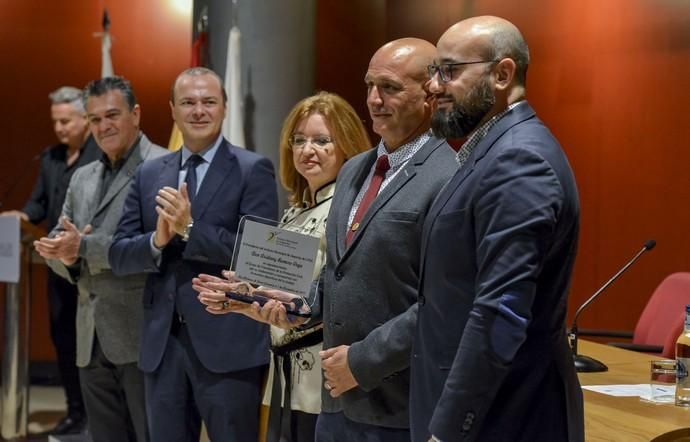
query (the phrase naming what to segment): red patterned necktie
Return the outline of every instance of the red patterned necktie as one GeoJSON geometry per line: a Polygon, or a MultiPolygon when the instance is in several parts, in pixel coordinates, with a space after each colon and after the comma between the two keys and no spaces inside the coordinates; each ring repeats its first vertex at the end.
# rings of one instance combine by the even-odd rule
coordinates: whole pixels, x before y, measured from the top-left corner
{"type": "Polygon", "coordinates": [[[389,160],[387,155],[382,155],[377,160],[374,174],[356,212],[351,225],[347,232],[346,239],[346,246],[349,246],[354,236],[360,225],[361,220],[363,219],[366,212],[376,197],[385,178],[385,174],[390,168],[389,160]]]}

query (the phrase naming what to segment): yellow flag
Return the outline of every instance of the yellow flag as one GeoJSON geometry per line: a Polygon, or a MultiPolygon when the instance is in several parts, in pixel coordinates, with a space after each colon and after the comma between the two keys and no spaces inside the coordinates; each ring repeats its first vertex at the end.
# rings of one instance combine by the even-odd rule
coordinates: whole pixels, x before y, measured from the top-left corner
{"type": "Polygon", "coordinates": [[[182,135],[179,129],[175,123],[173,123],[173,127],[172,131],[168,145],[168,149],[172,151],[176,151],[180,149],[183,144],[183,140],[182,135]]]}

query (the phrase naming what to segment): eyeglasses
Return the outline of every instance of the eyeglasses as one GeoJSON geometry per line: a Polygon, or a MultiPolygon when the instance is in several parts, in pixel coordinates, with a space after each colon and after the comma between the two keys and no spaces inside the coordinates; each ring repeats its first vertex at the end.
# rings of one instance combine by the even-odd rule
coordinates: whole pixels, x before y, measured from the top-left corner
{"type": "Polygon", "coordinates": [[[452,80],[452,74],[455,67],[459,66],[486,63],[495,63],[501,60],[489,60],[487,61],[480,61],[462,62],[452,63],[432,64],[427,66],[429,77],[432,80],[437,71],[439,75],[442,82],[448,82],[452,80]]]}
{"type": "Polygon", "coordinates": [[[290,147],[294,150],[301,150],[305,148],[308,142],[315,150],[324,150],[334,142],[330,137],[322,135],[317,136],[313,137],[307,137],[303,135],[294,134],[288,139],[290,147]]]}

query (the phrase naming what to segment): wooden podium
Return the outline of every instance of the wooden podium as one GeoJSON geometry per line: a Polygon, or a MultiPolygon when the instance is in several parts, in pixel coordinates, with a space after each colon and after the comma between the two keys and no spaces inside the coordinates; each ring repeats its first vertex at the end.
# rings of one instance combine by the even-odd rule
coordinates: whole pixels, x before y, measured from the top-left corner
{"type": "Polygon", "coordinates": [[[1,216],[0,221],[0,281],[5,283],[4,317],[2,335],[1,353],[0,410],[0,441],[17,441],[24,440],[27,434],[28,406],[28,373],[30,318],[30,268],[32,260],[32,242],[45,235],[45,231],[40,228],[13,216],[1,216]]]}

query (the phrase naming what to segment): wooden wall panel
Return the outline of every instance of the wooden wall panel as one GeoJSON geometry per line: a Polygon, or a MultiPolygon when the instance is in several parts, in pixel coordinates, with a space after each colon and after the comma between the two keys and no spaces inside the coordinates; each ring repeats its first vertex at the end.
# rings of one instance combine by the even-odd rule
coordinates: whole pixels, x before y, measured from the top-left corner
{"type": "MultiPolygon", "coordinates": [[[[372,54],[387,41],[386,34],[386,0],[353,0],[345,2],[338,0],[318,0],[317,5],[316,36],[316,65],[315,82],[316,90],[323,90],[339,94],[351,104],[362,118],[366,127],[370,130],[371,126],[366,105],[366,88],[364,84],[364,77],[372,54]]],[[[370,132],[373,141],[374,133],[370,132]]]]}
{"type": "MultiPolygon", "coordinates": [[[[646,239],[657,239],[658,246],[625,275],[580,318],[580,326],[632,329],[650,294],[663,277],[675,271],[690,271],[690,150],[688,146],[690,127],[686,122],[690,91],[684,84],[690,76],[690,3],[678,0],[529,0],[517,1],[495,0],[393,0],[385,2],[382,22],[369,19],[382,13],[380,3],[369,13],[359,10],[354,22],[341,27],[329,11],[319,10],[320,31],[316,36],[324,47],[353,37],[347,32],[356,27],[363,35],[384,27],[384,41],[405,36],[426,38],[434,43],[448,26],[468,16],[490,14],[508,18],[521,29],[530,46],[532,57],[528,78],[529,101],[564,146],[577,177],[582,207],[582,225],[579,251],[569,303],[569,319],[577,307],[639,250],[646,239]]],[[[317,54],[317,78],[347,91],[360,80],[362,72],[352,77],[327,72],[322,68],[334,62],[335,54],[321,50],[317,54]]],[[[348,57],[368,58],[365,45],[348,57]]]]}
{"type": "MultiPolygon", "coordinates": [[[[0,131],[3,135],[0,169],[0,201],[4,204],[0,210],[21,207],[29,194],[37,173],[38,162],[30,160],[55,141],[50,120],[48,93],[60,86],[67,84],[82,87],[89,81],[100,76],[100,40],[92,35],[100,30],[103,7],[109,8],[113,38],[112,55],[115,72],[128,78],[132,83],[142,108],[142,128],[154,142],[167,145],[172,123],[168,103],[169,87],[177,73],[189,65],[191,45],[191,9],[186,12],[175,9],[173,0],[110,0],[88,1],[0,0],[0,57],[4,62],[0,73],[1,95],[5,108],[0,123],[0,131]]],[[[44,277],[44,271],[36,275],[33,313],[32,358],[38,360],[53,359],[53,353],[49,338],[44,277]]]]}

